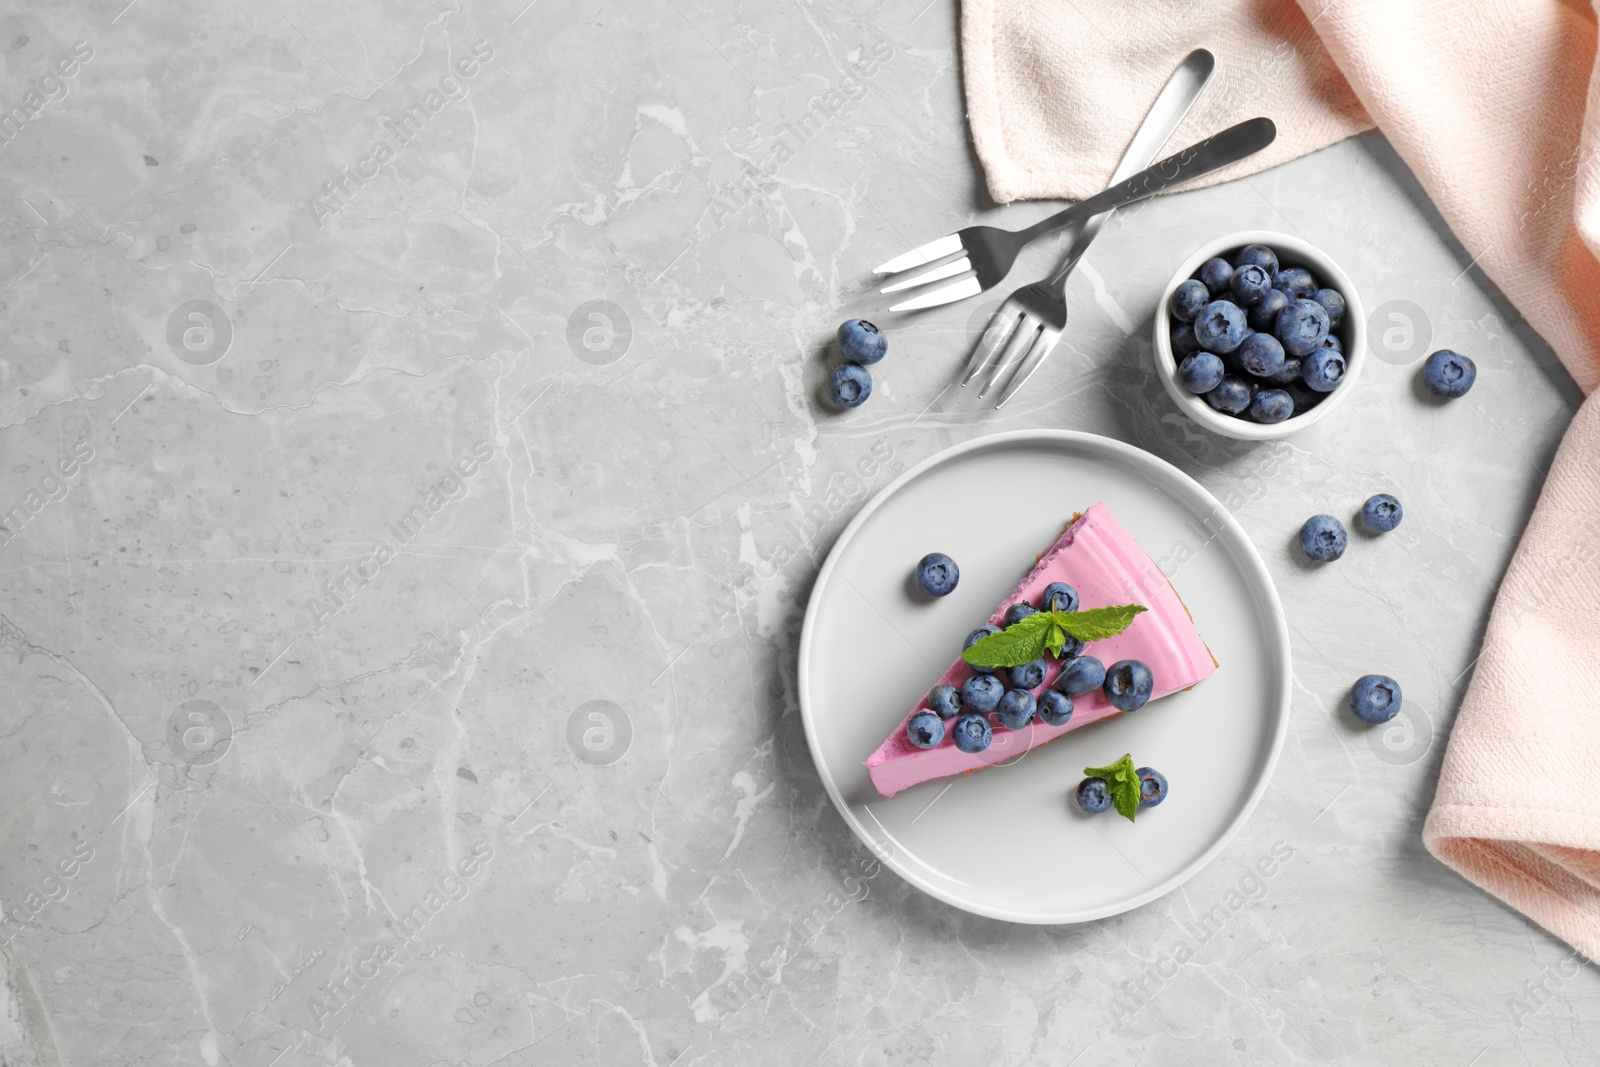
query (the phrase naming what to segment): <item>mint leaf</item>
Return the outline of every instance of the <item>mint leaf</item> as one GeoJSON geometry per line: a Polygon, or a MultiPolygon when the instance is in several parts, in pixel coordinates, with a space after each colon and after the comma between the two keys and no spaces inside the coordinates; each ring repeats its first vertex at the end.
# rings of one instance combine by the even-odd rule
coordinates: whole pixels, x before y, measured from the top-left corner
{"type": "Polygon", "coordinates": [[[996,668],[1017,666],[1031,662],[1043,655],[1054,612],[1038,612],[996,633],[984,637],[963,652],[963,658],[970,666],[996,668]]]}
{"type": "Polygon", "coordinates": [[[1147,610],[1143,605],[1130,604],[1090,609],[1074,612],[1050,612],[1057,624],[1070,635],[1085,643],[1116,636],[1127,630],[1136,616],[1147,610]]]}
{"type": "Polygon", "coordinates": [[[1084,775],[1105,778],[1116,810],[1131,822],[1135,821],[1135,814],[1139,806],[1141,787],[1138,775],[1130,754],[1126,754],[1113,765],[1096,768],[1084,767],[1084,775]]]}
{"type": "Polygon", "coordinates": [[[977,642],[963,652],[963,659],[973,667],[998,668],[1022,665],[1040,657],[1047,650],[1053,655],[1059,657],[1069,635],[1084,643],[1118,635],[1125,631],[1137,615],[1147,610],[1143,605],[1129,604],[1074,612],[1040,611],[977,642]]]}

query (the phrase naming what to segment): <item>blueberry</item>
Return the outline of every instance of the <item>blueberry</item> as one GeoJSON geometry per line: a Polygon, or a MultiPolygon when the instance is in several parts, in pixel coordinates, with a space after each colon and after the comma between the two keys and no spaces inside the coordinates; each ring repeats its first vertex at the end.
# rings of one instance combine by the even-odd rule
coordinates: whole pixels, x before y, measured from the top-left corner
{"type": "Polygon", "coordinates": [[[1282,367],[1275,373],[1264,377],[1263,382],[1272,385],[1287,385],[1292,382],[1297,383],[1302,383],[1302,361],[1300,357],[1286,356],[1282,367]]]}
{"type": "Polygon", "coordinates": [[[887,348],[887,338],[874,324],[862,319],[853,319],[843,323],[837,330],[837,340],[841,354],[850,362],[864,365],[876,363],[885,356],[887,348]]]}
{"type": "Polygon", "coordinates": [[[1251,399],[1249,387],[1241,378],[1229,375],[1214,389],[1205,395],[1206,401],[1215,409],[1226,414],[1235,415],[1244,411],[1248,406],[1251,399]]]}
{"type": "Polygon", "coordinates": [[[1328,334],[1328,317],[1326,311],[1318,304],[1311,300],[1297,299],[1279,313],[1274,323],[1273,332],[1288,354],[1304,357],[1320,348],[1328,334]]]}
{"type": "Polygon", "coordinates": [[[1106,779],[1099,777],[1091,777],[1083,779],[1076,791],[1076,802],[1080,809],[1087,814],[1097,814],[1108,810],[1112,804],[1110,793],[1106,779]]]}
{"type": "Polygon", "coordinates": [[[1009,678],[1013,687],[1030,690],[1036,688],[1042,684],[1047,670],[1047,665],[1044,656],[1029,662],[1009,668],[1009,678]]]}
{"type": "Polygon", "coordinates": [[[1000,724],[1011,730],[1020,730],[1031,722],[1036,710],[1036,700],[1026,689],[1014,688],[1007,691],[1002,697],[996,709],[1000,724]]]}
{"type": "Polygon", "coordinates": [[[1400,711],[1402,703],[1402,691],[1398,683],[1387,676],[1372,674],[1360,678],[1352,688],[1349,699],[1352,710],[1359,720],[1369,725],[1376,725],[1389,721],[1400,711]]]}
{"type": "Polygon", "coordinates": [[[1346,308],[1346,302],[1341,293],[1336,290],[1325,288],[1321,288],[1314,293],[1312,298],[1324,308],[1328,315],[1331,329],[1337,329],[1341,324],[1346,308]]]}
{"type": "Polygon", "coordinates": [[[1249,409],[1249,413],[1254,421],[1264,424],[1274,424],[1283,422],[1294,414],[1294,403],[1289,393],[1281,389],[1263,389],[1252,398],[1249,409]]]}
{"type": "Polygon", "coordinates": [[[1286,358],[1283,345],[1271,334],[1257,332],[1249,335],[1237,350],[1243,366],[1248,373],[1260,377],[1268,377],[1280,371],[1286,358]]]}
{"type": "Polygon", "coordinates": [[[1004,617],[1004,621],[1007,626],[1013,625],[1030,616],[1037,613],[1037,609],[1025,602],[1019,601],[1007,608],[1004,617]]]}
{"type": "Polygon", "coordinates": [[[943,739],[945,732],[945,724],[938,715],[928,712],[920,712],[910,717],[906,725],[906,733],[912,744],[919,748],[928,749],[937,746],[943,739]]]}
{"type": "Polygon", "coordinates": [[[1150,699],[1153,686],[1153,676],[1149,667],[1140,660],[1124,660],[1113,663],[1107,670],[1102,689],[1109,702],[1120,711],[1131,712],[1142,708],[1150,699]]]}
{"type": "Polygon", "coordinates": [[[988,748],[992,740],[992,729],[988,720],[982,714],[962,714],[956,719],[951,730],[955,746],[962,752],[971,754],[981,752],[988,748]]]}
{"type": "Polygon", "coordinates": [[[929,695],[928,702],[929,707],[942,719],[950,719],[959,713],[962,703],[960,691],[954,685],[940,684],[935,686],[929,695]]]}
{"type": "Polygon", "coordinates": [[[1338,519],[1326,514],[1318,514],[1305,521],[1299,533],[1299,545],[1306,556],[1316,562],[1326,563],[1339,559],[1345,551],[1348,539],[1346,529],[1338,519]]]}
{"type": "Polygon", "coordinates": [[[944,597],[955,589],[959,580],[959,569],[954,560],[942,553],[935,552],[925,555],[919,562],[915,571],[915,581],[922,593],[930,597],[944,597]]]}
{"type": "Polygon", "coordinates": [[[1252,264],[1238,267],[1230,278],[1229,289],[1234,301],[1244,308],[1253,305],[1266,297],[1267,292],[1273,291],[1271,275],[1262,267],[1252,264]]]}
{"type": "Polygon", "coordinates": [[[1273,287],[1285,293],[1291,300],[1310,299],[1318,290],[1310,271],[1300,267],[1287,267],[1280,270],[1273,275],[1273,287]]]}
{"type": "Polygon", "coordinates": [[[1079,597],[1075,588],[1066,582],[1052,582],[1043,590],[1039,601],[1041,609],[1064,612],[1078,611],[1079,597]]]}
{"type": "Polygon", "coordinates": [[[1235,256],[1234,261],[1235,269],[1247,265],[1255,265],[1264,269],[1269,276],[1275,275],[1279,268],[1279,261],[1275,252],[1267,246],[1256,244],[1244,246],[1235,256]]]}
{"type": "Polygon", "coordinates": [[[1346,363],[1342,354],[1332,349],[1323,347],[1317,350],[1304,358],[1302,365],[1302,381],[1314,391],[1325,393],[1330,392],[1338,386],[1345,375],[1346,363]]]}
{"type": "Polygon", "coordinates": [[[1168,782],[1164,775],[1150,767],[1143,767],[1135,770],[1140,782],[1139,807],[1152,807],[1160,805],[1168,794],[1168,782]]]}
{"type": "Polygon", "coordinates": [[[1068,633],[1064,640],[1060,654],[1057,658],[1063,661],[1070,661],[1080,655],[1084,647],[1084,642],[1068,633]]]}
{"type": "Polygon", "coordinates": [[[1403,516],[1403,509],[1399,499],[1389,494],[1377,494],[1367,500],[1362,509],[1362,522],[1372,532],[1390,532],[1401,523],[1403,516]]]}
{"type": "Polygon", "coordinates": [[[1283,386],[1294,402],[1296,414],[1303,414],[1313,409],[1325,399],[1329,394],[1317,391],[1307,386],[1301,377],[1283,386]]]}
{"type": "Polygon", "coordinates": [[[1188,392],[1198,394],[1208,393],[1220,384],[1225,374],[1225,368],[1222,359],[1213,353],[1202,351],[1184,358],[1180,364],[1178,371],[1180,382],[1188,392]]]}
{"type": "Polygon", "coordinates": [[[1048,689],[1036,700],[1036,714],[1041,722],[1050,726],[1059,726],[1069,721],[1073,713],[1073,705],[1071,697],[1054,689],[1048,689]]]}
{"type": "Polygon", "coordinates": [[[1215,257],[1206,261],[1199,269],[1198,277],[1206,286],[1213,297],[1220,296],[1227,291],[1234,268],[1224,259],[1215,257]]]}
{"type": "Polygon", "coordinates": [[[1201,346],[1196,338],[1191,323],[1179,323],[1171,327],[1170,340],[1174,358],[1180,360],[1189,355],[1201,351],[1201,346]]]}
{"type": "Polygon", "coordinates": [[[1055,688],[1070,696],[1079,696],[1100,688],[1105,679],[1106,671],[1101,661],[1093,656],[1081,656],[1070,660],[1065,664],[1054,684],[1055,688]]]}
{"type": "Polygon", "coordinates": [[[1469,391],[1475,382],[1476,370],[1474,360],[1450,350],[1440,350],[1431,354],[1424,363],[1422,378],[1425,387],[1433,394],[1449,398],[1459,397],[1469,391]]]}
{"type": "Polygon", "coordinates": [[[830,373],[827,382],[828,394],[833,403],[842,408],[854,408],[865,402],[870,396],[872,391],[872,378],[864,367],[848,362],[835,367],[830,373]]]}
{"type": "Polygon", "coordinates": [[[1178,285],[1174,291],[1170,300],[1169,307],[1172,317],[1183,322],[1192,322],[1199,311],[1211,298],[1210,291],[1205,283],[1196,279],[1188,279],[1178,285]]]}
{"type": "Polygon", "coordinates": [[[1244,311],[1237,304],[1224,300],[1214,300],[1202,308],[1194,323],[1195,336],[1203,348],[1216,353],[1232,352],[1244,341],[1249,331],[1244,311]]]}
{"type": "Polygon", "coordinates": [[[986,713],[994,710],[1006,688],[998,678],[990,674],[974,674],[963,684],[961,693],[963,706],[976,713],[986,713]]]}
{"type": "Polygon", "coordinates": [[[1342,355],[1344,351],[1342,342],[1336,334],[1330,332],[1323,342],[1322,347],[1330,349],[1339,353],[1342,355]]]}
{"type": "MultiPolygon", "coordinates": [[[[973,646],[977,641],[1000,631],[998,627],[985,625],[971,632],[965,640],[963,646],[963,651],[973,646]]],[[[973,670],[982,674],[992,674],[997,668],[972,666],[973,670]]]]}
{"type": "Polygon", "coordinates": [[[1272,330],[1278,313],[1291,302],[1289,297],[1280,290],[1273,289],[1263,298],[1247,310],[1247,323],[1254,330],[1268,332],[1272,330]]]}

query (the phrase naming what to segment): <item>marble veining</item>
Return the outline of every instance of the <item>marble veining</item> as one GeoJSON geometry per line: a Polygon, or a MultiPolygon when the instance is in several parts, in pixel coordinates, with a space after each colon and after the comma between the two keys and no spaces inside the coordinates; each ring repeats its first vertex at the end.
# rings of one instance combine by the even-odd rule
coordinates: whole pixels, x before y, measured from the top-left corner
{"type": "MultiPolygon", "coordinates": [[[[1600,981],[1591,965],[1427,857],[1418,832],[1493,593],[1579,394],[1549,351],[1475,269],[1385,141],[1365,135],[1251,179],[1138,205],[1111,220],[1070,283],[1071,323],[1057,356],[1002,415],[947,386],[999,294],[915,316],[887,315],[866,274],[877,261],[977,217],[1026,224],[1052,205],[989,205],[966,138],[953,0],[550,0],[248,5],[83,0],[0,8],[0,759],[0,1063],[63,1065],[907,1064],[1591,1064],[1600,1041],[1600,981]],[[1080,927],[1020,928],[957,912],[907,887],[853,840],[821,791],[798,720],[794,657],[807,593],[832,540],[869,494],[943,447],[1000,429],[1084,429],[1135,443],[1191,472],[1239,515],[1276,576],[1295,640],[1293,728],[1267,798],[1224,855],[1176,894],[1118,918],[1080,927]],[[1152,302],[1176,263],[1208,237],[1243,228],[1283,229],[1324,247],[1356,281],[1384,346],[1337,417],[1287,441],[1257,447],[1210,437],[1173,408],[1148,365],[1152,302]],[[1301,566],[1288,546],[1306,514],[1350,511],[1379,489],[1405,500],[1405,525],[1332,571],[1301,566]],[[833,326],[860,313],[892,335],[870,404],[841,416],[819,402],[833,326]],[[1360,732],[1338,708],[1351,678],[1378,668],[1405,681],[1407,716],[1388,731],[1360,732]],[[1478,361],[1475,392],[1445,409],[1416,395],[1416,361],[1445,344],[1478,361]]],[[[1201,530],[1149,550],[1176,563],[1208,549],[1201,530]]],[[[1012,278],[1042,277],[1057,249],[1035,247],[1012,278]]]]}

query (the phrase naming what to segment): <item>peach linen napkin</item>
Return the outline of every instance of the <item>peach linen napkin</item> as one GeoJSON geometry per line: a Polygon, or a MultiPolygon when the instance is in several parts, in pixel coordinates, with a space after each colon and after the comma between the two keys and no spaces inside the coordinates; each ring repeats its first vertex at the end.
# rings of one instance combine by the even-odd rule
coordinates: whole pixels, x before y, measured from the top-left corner
{"type": "Polygon", "coordinates": [[[974,143],[995,201],[1032,197],[1081,199],[1102,187],[1147,105],[1184,54],[1202,44],[1218,56],[1217,75],[1171,143],[1183,144],[1258,113],[1275,118],[1281,134],[1272,149],[1215,176],[1215,181],[1254,173],[1376,124],[1407,163],[1474,260],[1548,342],[1589,397],[1570,426],[1495,601],[1479,661],[1451,734],[1423,838],[1434,856],[1593,959],[1600,958],[1600,692],[1600,340],[1600,170],[1594,149],[1600,132],[1600,84],[1596,64],[1596,12],[1587,0],[1299,0],[1299,8],[1281,0],[962,0],[964,85],[974,143]]]}

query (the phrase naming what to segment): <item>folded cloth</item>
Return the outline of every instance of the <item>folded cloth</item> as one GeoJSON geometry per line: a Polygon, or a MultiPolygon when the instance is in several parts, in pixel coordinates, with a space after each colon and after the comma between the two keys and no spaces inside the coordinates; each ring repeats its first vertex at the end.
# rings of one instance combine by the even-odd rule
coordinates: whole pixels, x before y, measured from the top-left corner
{"type": "MultiPolygon", "coordinates": [[[[1299,9],[1271,0],[962,0],[963,73],[973,138],[993,199],[1086,196],[1102,186],[1160,84],[1188,51],[1203,44],[1218,55],[1217,78],[1171,142],[1176,147],[1259,113],[1275,118],[1281,133],[1273,148],[1214,176],[1219,179],[1251,173],[1377,124],[1419,180],[1474,261],[1550,344],[1585,393],[1600,381],[1600,163],[1600,100],[1595,9],[1580,0],[1301,0],[1299,9]]],[[[1423,839],[1434,856],[1594,959],[1600,958],[1600,793],[1586,784],[1600,772],[1600,402],[1591,395],[1570,426],[1492,611],[1484,645],[1446,751],[1423,839]]]]}
{"type": "Polygon", "coordinates": [[[1102,189],[1155,97],[1184,56],[1200,45],[1213,51],[1218,63],[1206,90],[1168,142],[1169,153],[1245,119],[1267,114],[1278,125],[1278,139],[1264,151],[1192,183],[1195,187],[1259,172],[1373,126],[1299,7],[1276,0],[963,0],[961,15],[963,73],[970,128],[992,199],[1000,203],[1029,198],[1082,199],[1102,189]]]}

